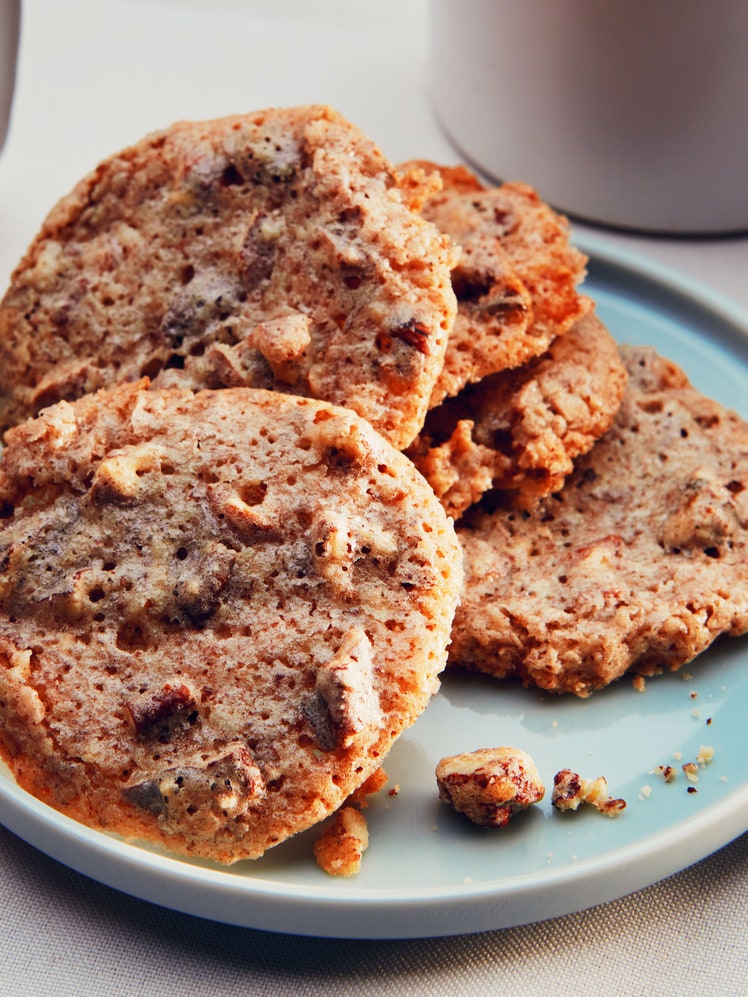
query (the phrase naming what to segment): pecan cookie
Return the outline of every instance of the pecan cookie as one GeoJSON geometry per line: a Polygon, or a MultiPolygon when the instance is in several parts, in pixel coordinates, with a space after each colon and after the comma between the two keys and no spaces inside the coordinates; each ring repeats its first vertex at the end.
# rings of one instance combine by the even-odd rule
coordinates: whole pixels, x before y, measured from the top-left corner
{"type": "Polygon", "coordinates": [[[546,354],[520,367],[492,374],[429,411],[423,431],[407,451],[448,512],[456,520],[491,488],[513,492],[515,506],[531,507],[538,499],[559,490],[578,456],[584,453],[610,428],[622,399],[627,377],[614,340],[595,313],[589,313],[565,334],[555,339],[546,354]]]}
{"type": "Polygon", "coordinates": [[[0,308],[0,429],[61,399],[71,400],[100,387],[148,376],[156,386],[209,387],[253,386],[320,398],[355,409],[400,449],[411,442],[422,423],[429,395],[440,371],[456,306],[450,280],[455,247],[414,209],[418,184],[402,185],[381,152],[357,129],[326,106],[271,110],[206,122],[177,124],[104,161],[53,209],[17,269],[0,308]]]}
{"type": "Polygon", "coordinates": [[[532,188],[523,183],[509,183],[486,189],[466,167],[446,167],[414,160],[399,167],[407,175],[437,173],[443,187],[430,195],[422,208],[424,217],[432,221],[460,247],[461,255],[451,277],[458,301],[458,313],[449,341],[444,368],[433,391],[430,407],[491,373],[518,366],[546,351],[555,337],[571,328],[591,307],[591,301],[576,290],[585,275],[586,257],[570,243],[568,221],[546,205],[532,188]]]}
{"type": "Polygon", "coordinates": [[[373,773],[398,734],[414,721],[437,689],[462,576],[460,549],[451,523],[416,469],[355,413],[314,400],[243,387],[218,391],[149,390],[142,383],[121,386],[50,407],[41,416],[9,431],[0,470],[0,559],[0,747],[20,784],[52,806],[89,825],[224,863],[252,857],[330,814],[373,773]]]}
{"type": "Polygon", "coordinates": [[[464,549],[466,572],[465,589],[453,630],[450,662],[500,676],[517,675],[525,684],[585,696],[631,670],[649,675],[687,663],[722,633],[737,635],[748,630],[748,423],[692,388],[682,370],[647,347],[622,349],[629,375],[627,391],[612,429],[578,463],[562,490],[526,513],[499,507],[470,514],[458,531],[464,549]]]}

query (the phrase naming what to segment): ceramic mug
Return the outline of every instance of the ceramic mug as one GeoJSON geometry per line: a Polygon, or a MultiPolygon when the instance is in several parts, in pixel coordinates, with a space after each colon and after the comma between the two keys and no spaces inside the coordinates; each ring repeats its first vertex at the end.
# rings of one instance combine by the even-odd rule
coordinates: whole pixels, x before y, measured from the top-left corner
{"type": "Polygon", "coordinates": [[[495,180],[526,180],[554,207],[587,220],[652,232],[683,233],[722,233],[748,230],[748,3],[744,0],[500,0],[430,0],[430,87],[435,109],[446,132],[468,160],[495,180]]]}
{"type": "Polygon", "coordinates": [[[15,83],[17,54],[20,24],[20,0],[0,0],[0,150],[4,144],[9,122],[15,83]]]}

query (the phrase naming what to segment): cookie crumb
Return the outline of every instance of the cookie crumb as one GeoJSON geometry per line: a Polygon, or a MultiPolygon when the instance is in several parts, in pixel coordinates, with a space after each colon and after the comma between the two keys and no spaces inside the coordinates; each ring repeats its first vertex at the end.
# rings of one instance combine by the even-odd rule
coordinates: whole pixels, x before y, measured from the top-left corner
{"type": "Polygon", "coordinates": [[[635,675],[632,681],[633,688],[638,692],[642,693],[646,691],[646,683],[644,675],[635,675]]]}
{"type": "Polygon", "coordinates": [[[601,776],[594,780],[587,780],[569,769],[562,769],[554,777],[554,787],[551,800],[553,807],[562,812],[571,810],[575,812],[582,803],[589,803],[606,816],[613,817],[619,815],[627,805],[624,799],[609,798],[606,778],[601,776]]]}
{"type": "Polygon", "coordinates": [[[335,814],[332,822],[314,844],[314,856],[320,868],[331,876],[352,876],[360,871],[362,856],[369,842],[367,819],[355,807],[345,806],[335,814]]]}
{"type": "Polygon", "coordinates": [[[696,757],[696,763],[702,767],[704,767],[709,764],[713,759],[715,754],[714,747],[701,745],[696,757]]]}
{"type": "Polygon", "coordinates": [[[436,778],[440,798],[476,824],[486,827],[504,827],[514,814],[543,799],[545,790],[533,761],[524,751],[510,747],[497,747],[443,757],[436,767],[436,778]]]}
{"type": "Polygon", "coordinates": [[[697,783],[699,778],[698,768],[695,762],[687,762],[682,765],[682,769],[690,783],[697,783]]]}
{"type": "Polygon", "coordinates": [[[650,797],[653,791],[651,786],[645,783],[641,788],[638,799],[642,800],[646,799],[650,797]]]}
{"type": "Polygon", "coordinates": [[[661,765],[652,770],[651,769],[651,774],[657,774],[661,775],[666,783],[670,783],[674,781],[678,772],[672,765],[661,765]]]}

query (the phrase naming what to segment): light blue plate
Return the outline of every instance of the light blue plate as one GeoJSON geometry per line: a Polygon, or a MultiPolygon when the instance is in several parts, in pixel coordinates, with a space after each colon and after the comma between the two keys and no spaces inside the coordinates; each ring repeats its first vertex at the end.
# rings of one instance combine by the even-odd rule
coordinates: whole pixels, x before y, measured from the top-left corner
{"type": "MultiPolygon", "coordinates": [[[[224,869],[205,863],[183,861],[82,827],[19,790],[6,771],[0,771],[0,821],[45,852],[101,882],[155,903],[228,923],[294,933],[346,937],[420,937],[494,929],[552,917],[607,901],[652,883],[700,859],[748,829],[748,642],[724,639],[682,671],[647,680],[645,692],[636,692],[628,678],[586,700],[555,697],[500,684],[476,675],[449,674],[429,709],[395,746],[385,764],[392,786],[400,786],[398,795],[378,794],[367,810],[371,843],[359,875],[349,880],[329,879],[310,857],[315,830],[299,836],[257,861],[224,869]],[[442,755],[504,744],[522,748],[532,755],[548,788],[557,769],[568,766],[588,778],[606,775],[611,793],[628,801],[622,816],[610,820],[591,808],[562,816],[551,809],[549,797],[500,832],[476,828],[438,802],[433,769],[442,755]],[[690,792],[680,763],[695,759],[701,745],[714,748],[714,757],[690,792]],[[668,785],[652,769],[674,763],[679,777],[668,785]]],[[[597,302],[601,317],[619,341],[651,345],[680,364],[698,388],[748,417],[748,317],[671,272],[609,250],[603,241],[581,244],[591,255],[587,291],[597,302]]]]}

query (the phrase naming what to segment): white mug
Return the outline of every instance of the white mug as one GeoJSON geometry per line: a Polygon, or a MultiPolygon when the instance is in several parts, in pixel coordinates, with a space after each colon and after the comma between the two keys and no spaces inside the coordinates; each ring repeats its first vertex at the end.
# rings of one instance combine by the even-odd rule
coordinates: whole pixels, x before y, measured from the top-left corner
{"type": "Polygon", "coordinates": [[[542,197],[561,210],[586,220],[653,232],[680,233],[716,233],[748,231],[748,2],[741,0],[430,0],[430,88],[436,111],[447,134],[470,162],[496,180],[523,180],[535,186],[542,197]]]}
{"type": "Polygon", "coordinates": [[[16,63],[20,24],[20,0],[0,0],[0,150],[2,149],[8,129],[15,85],[16,63]]]}

